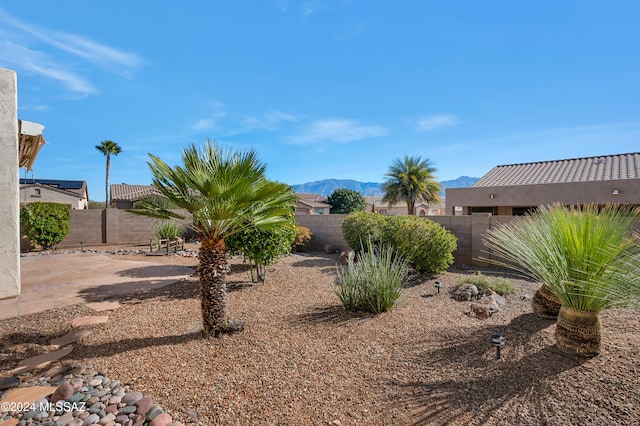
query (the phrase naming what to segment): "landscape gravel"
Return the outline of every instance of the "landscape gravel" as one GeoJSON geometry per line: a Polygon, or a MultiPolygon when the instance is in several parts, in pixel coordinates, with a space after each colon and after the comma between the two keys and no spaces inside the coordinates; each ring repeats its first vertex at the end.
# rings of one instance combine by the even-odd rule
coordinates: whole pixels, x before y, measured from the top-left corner
{"type": "MultiPolygon", "coordinates": [[[[93,333],[76,343],[72,353],[55,365],[115,379],[130,392],[137,392],[149,398],[176,422],[188,425],[408,425],[412,424],[511,425],[640,425],[640,321],[637,310],[620,309],[603,312],[604,348],[600,356],[589,359],[574,358],[559,351],[554,344],[554,322],[537,318],[531,312],[531,299],[539,284],[508,274],[517,291],[506,297],[507,304],[485,321],[468,316],[471,302],[457,302],[449,296],[459,277],[476,271],[463,266],[446,273],[435,276],[415,275],[394,310],[377,316],[344,311],[333,291],[337,256],[317,253],[301,253],[287,256],[268,270],[265,285],[249,283],[248,266],[239,259],[231,259],[232,271],[228,277],[228,310],[230,318],[244,320],[246,331],[212,340],[202,339],[197,281],[190,278],[160,289],[132,294],[120,299],[121,307],[109,313],[108,323],[92,326],[93,333]],[[489,338],[499,332],[506,339],[499,361],[489,338]],[[445,284],[439,295],[434,286],[437,279],[445,284]]],[[[21,359],[51,351],[48,342],[69,332],[72,319],[85,315],[102,315],[81,304],[0,322],[0,377],[6,377],[21,359]]],[[[147,256],[127,253],[127,259],[196,266],[198,259],[188,256],[147,256]]],[[[43,371],[19,377],[24,383],[41,381],[43,371]]],[[[486,275],[501,271],[485,270],[486,275]]]]}

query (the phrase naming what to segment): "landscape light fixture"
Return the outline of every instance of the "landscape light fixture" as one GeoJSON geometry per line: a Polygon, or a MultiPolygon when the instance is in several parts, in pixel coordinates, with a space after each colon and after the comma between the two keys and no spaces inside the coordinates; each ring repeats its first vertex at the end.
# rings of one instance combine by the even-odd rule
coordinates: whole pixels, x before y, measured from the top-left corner
{"type": "Polygon", "coordinates": [[[82,241],[80,242],[81,248],[81,252],[84,252],[83,246],[83,242],[82,241]]]}
{"type": "Polygon", "coordinates": [[[502,334],[497,333],[491,336],[491,340],[492,344],[496,347],[496,359],[501,359],[501,347],[505,345],[505,341],[504,337],[500,335],[502,334]]]}
{"type": "Polygon", "coordinates": [[[443,285],[440,281],[435,281],[435,287],[437,290],[438,294],[440,293],[440,289],[444,286],[443,285]]]}
{"type": "Polygon", "coordinates": [[[613,195],[619,195],[619,190],[617,189],[613,189],[612,192],[613,195]]]}
{"type": "Polygon", "coordinates": [[[495,197],[495,194],[491,194],[488,196],[492,199],[496,198],[495,197]]]}

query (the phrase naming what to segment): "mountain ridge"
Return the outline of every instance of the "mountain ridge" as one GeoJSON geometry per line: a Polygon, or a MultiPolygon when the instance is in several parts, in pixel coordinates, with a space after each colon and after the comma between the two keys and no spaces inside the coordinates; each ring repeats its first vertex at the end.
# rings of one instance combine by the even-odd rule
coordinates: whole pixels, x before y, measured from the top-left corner
{"type": "MultiPolygon", "coordinates": [[[[350,179],[325,179],[301,184],[292,185],[295,192],[304,193],[316,193],[326,197],[330,195],[335,189],[342,188],[346,188],[358,192],[364,196],[380,196],[384,195],[382,188],[383,183],[373,182],[363,182],[350,179]]],[[[449,188],[469,187],[479,180],[479,178],[465,176],[461,176],[456,179],[443,181],[440,182],[443,187],[442,196],[444,196],[444,189],[449,188]]]]}

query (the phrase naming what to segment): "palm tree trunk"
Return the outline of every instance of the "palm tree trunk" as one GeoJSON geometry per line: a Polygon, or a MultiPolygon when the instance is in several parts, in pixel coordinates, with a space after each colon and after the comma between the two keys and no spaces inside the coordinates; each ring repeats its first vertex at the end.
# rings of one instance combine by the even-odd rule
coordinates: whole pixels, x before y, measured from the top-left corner
{"type": "Polygon", "coordinates": [[[561,302],[554,294],[550,292],[546,285],[543,284],[536,292],[532,301],[532,311],[539,317],[549,319],[556,319],[560,310],[561,302]]]}
{"type": "Polygon", "coordinates": [[[601,320],[599,314],[590,312],[580,311],[567,307],[561,306],[557,320],[555,336],[558,347],[565,352],[590,357],[598,355],[601,351],[601,345],[603,330],[601,320]]]}
{"type": "Polygon", "coordinates": [[[225,331],[227,325],[226,308],[226,286],[225,277],[227,266],[226,251],[223,239],[209,239],[203,238],[198,256],[199,258],[198,275],[200,288],[203,332],[206,337],[219,337],[222,332],[225,331]]]}
{"type": "Polygon", "coordinates": [[[110,160],[110,156],[107,152],[106,161],[106,171],[105,192],[105,209],[109,207],[109,188],[108,186],[109,180],[110,160]]]}

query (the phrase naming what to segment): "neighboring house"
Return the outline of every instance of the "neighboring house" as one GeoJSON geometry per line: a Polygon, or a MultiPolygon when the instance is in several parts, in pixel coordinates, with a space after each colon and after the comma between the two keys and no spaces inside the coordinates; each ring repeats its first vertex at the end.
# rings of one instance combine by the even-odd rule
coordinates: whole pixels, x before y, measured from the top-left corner
{"type": "Polygon", "coordinates": [[[326,198],[319,194],[309,193],[296,193],[299,199],[296,204],[296,214],[303,215],[316,215],[323,214],[328,215],[330,212],[331,205],[326,203],[326,198]]]}
{"type": "Polygon", "coordinates": [[[120,209],[128,209],[133,208],[134,201],[135,202],[152,195],[161,195],[159,191],[152,185],[131,185],[123,183],[124,184],[113,184],[110,186],[111,206],[120,209]]]}
{"type": "MultiPolygon", "coordinates": [[[[364,211],[370,212],[374,211],[377,213],[388,215],[396,215],[407,214],[407,204],[403,202],[391,205],[382,201],[383,196],[364,196],[365,200],[367,204],[364,211]]],[[[438,204],[431,206],[424,202],[416,202],[415,207],[415,215],[420,216],[431,216],[444,214],[444,210],[442,205],[438,204]]]]}
{"type": "Polygon", "coordinates": [[[495,215],[520,215],[536,210],[539,206],[557,203],[568,205],[601,204],[614,203],[622,205],[640,206],[640,153],[621,154],[508,165],[496,166],[471,187],[465,188],[452,188],[446,190],[446,213],[450,215],[469,215],[473,213],[491,213],[495,215]]]}
{"type": "Polygon", "coordinates": [[[19,180],[20,186],[19,193],[20,204],[23,205],[35,202],[47,202],[63,204],[67,204],[73,209],[83,210],[88,208],[88,190],[86,181],[76,181],[66,180],[22,178],[19,180]]]}

